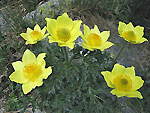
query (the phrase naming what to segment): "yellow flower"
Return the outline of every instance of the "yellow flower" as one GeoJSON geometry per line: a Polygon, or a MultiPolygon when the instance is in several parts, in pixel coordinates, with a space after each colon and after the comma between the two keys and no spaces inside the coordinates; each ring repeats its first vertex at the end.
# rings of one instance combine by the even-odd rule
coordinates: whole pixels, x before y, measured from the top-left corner
{"type": "Polygon", "coordinates": [[[26,45],[29,44],[34,44],[46,37],[48,34],[45,34],[46,30],[46,27],[45,27],[41,30],[40,26],[37,24],[36,25],[34,28],[34,30],[33,30],[29,28],[27,28],[27,33],[23,33],[19,34],[26,40],[26,45]]]}
{"type": "Polygon", "coordinates": [[[82,47],[91,51],[93,51],[95,49],[100,49],[102,51],[112,46],[113,45],[115,44],[112,43],[107,41],[107,39],[108,39],[110,35],[110,31],[104,31],[100,33],[99,29],[98,28],[96,24],[94,27],[95,28],[90,30],[90,28],[86,25],[84,25],[84,35],[82,35],[82,37],[85,42],[82,42],[82,47]]]}
{"type": "Polygon", "coordinates": [[[125,39],[125,40],[134,44],[139,44],[144,42],[145,41],[149,41],[147,39],[143,37],[144,33],[144,27],[136,26],[135,28],[130,21],[130,23],[126,25],[125,23],[121,22],[119,22],[118,33],[119,31],[120,37],[121,37],[125,39]]]}
{"type": "Polygon", "coordinates": [[[47,24],[47,30],[50,34],[52,36],[49,36],[49,43],[58,42],[58,45],[62,47],[63,46],[67,46],[71,49],[73,49],[75,44],[75,39],[76,41],[77,37],[81,35],[83,33],[80,30],[80,26],[82,22],[81,20],[72,21],[72,19],[68,17],[67,13],[62,14],[64,15],[58,17],[57,20],[55,19],[46,18],[47,24]]]}
{"type": "Polygon", "coordinates": [[[111,92],[112,94],[117,96],[118,97],[126,96],[129,97],[137,97],[141,99],[143,98],[140,92],[136,90],[143,86],[144,81],[139,76],[135,76],[135,70],[133,66],[128,68],[125,68],[124,66],[117,64],[115,64],[113,69],[112,72],[106,71],[101,72],[101,73],[104,77],[104,78],[107,83],[107,84],[110,88],[114,88],[111,92]]]}
{"type": "Polygon", "coordinates": [[[11,81],[13,81],[17,83],[23,84],[22,87],[24,94],[27,94],[28,93],[37,86],[41,86],[43,83],[43,79],[47,79],[48,77],[52,72],[52,70],[50,66],[47,68],[45,68],[46,63],[44,59],[44,58],[46,54],[47,53],[42,53],[37,56],[37,59],[36,57],[31,51],[27,49],[24,53],[23,57],[22,58],[22,62],[20,61],[13,62],[12,65],[15,70],[9,77],[11,81]]]}

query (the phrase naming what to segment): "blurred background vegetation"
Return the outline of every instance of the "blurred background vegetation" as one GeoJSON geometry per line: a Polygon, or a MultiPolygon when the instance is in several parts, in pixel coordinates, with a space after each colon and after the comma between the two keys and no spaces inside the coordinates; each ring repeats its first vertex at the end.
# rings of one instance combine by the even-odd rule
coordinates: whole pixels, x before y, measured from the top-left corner
{"type": "MultiPolygon", "coordinates": [[[[150,4],[149,0],[48,0],[32,0],[1,0],[0,3],[0,93],[0,108],[3,108],[7,111],[16,111],[32,107],[33,109],[35,106],[34,96],[38,97],[37,93],[31,93],[28,95],[23,95],[20,87],[22,86],[10,81],[8,77],[13,71],[11,63],[15,61],[20,60],[25,49],[29,48],[38,53],[42,49],[44,52],[43,46],[39,43],[36,45],[31,45],[25,46],[25,41],[21,38],[20,33],[25,32],[27,27],[33,28],[33,26],[37,23],[42,27],[46,25],[44,18],[46,17],[55,18],[65,12],[69,12],[68,13],[72,19],[82,19],[84,23],[91,27],[92,27],[96,24],[100,25],[101,30],[109,30],[107,23],[110,22],[117,26],[119,21],[127,22],[133,22],[134,26],[139,25],[143,26],[145,29],[145,38],[149,39],[150,25],[150,4]],[[26,16],[33,11],[35,12],[30,16],[26,16]],[[30,18],[29,21],[22,18],[30,18]]],[[[142,87],[142,92],[145,99],[141,100],[135,99],[125,99],[121,104],[130,108],[125,109],[132,109],[132,110],[121,112],[128,113],[132,111],[134,113],[149,113],[150,111],[147,106],[150,105],[150,90],[145,90],[150,87],[150,76],[143,76],[145,83],[143,89],[142,87]]],[[[143,75],[148,75],[150,69],[146,69],[148,70],[143,75]]],[[[43,43],[46,43],[47,39],[44,39],[43,43]]],[[[146,49],[150,50],[150,46],[146,49]]],[[[108,111],[105,112],[108,113],[108,111]]]]}

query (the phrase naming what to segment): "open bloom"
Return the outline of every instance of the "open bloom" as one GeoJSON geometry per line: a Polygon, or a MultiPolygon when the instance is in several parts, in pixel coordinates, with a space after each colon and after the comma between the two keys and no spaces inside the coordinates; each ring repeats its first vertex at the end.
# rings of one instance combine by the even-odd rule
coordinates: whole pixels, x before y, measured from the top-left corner
{"type": "Polygon", "coordinates": [[[47,24],[47,31],[49,32],[51,36],[49,36],[49,43],[58,42],[58,45],[62,47],[63,46],[67,46],[71,49],[73,49],[73,48],[75,44],[75,40],[78,39],[76,38],[82,34],[82,32],[80,30],[80,26],[82,22],[81,20],[77,20],[73,21],[72,19],[68,17],[67,13],[62,14],[64,15],[58,17],[57,20],[55,19],[46,18],[47,24]]]}
{"type": "Polygon", "coordinates": [[[149,41],[147,39],[143,37],[144,33],[144,27],[136,26],[135,28],[130,21],[130,23],[126,25],[125,23],[121,22],[119,22],[118,33],[119,31],[120,37],[121,37],[125,39],[125,40],[134,44],[144,43],[142,42],[147,41],[149,41]]]}
{"type": "Polygon", "coordinates": [[[114,46],[114,44],[106,40],[108,39],[110,35],[110,31],[104,31],[100,33],[99,29],[98,28],[96,24],[94,27],[95,28],[90,30],[90,28],[86,25],[84,25],[84,35],[81,35],[82,37],[85,42],[82,42],[82,47],[91,51],[93,51],[95,49],[100,49],[102,51],[112,46],[113,44],[114,46]]]}
{"type": "Polygon", "coordinates": [[[136,90],[143,86],[144,81],[139,76],[135,76],[135,70],[133,66],[128,68],[125,68],[124,66],[117,64],[115,64],[113,69],[112,72],[106,71],[101,72],[101,73],[104,77],[104,78],[107,83],[107,84],[110,88],[114,88],[111,92],[112,94],[117,96],[118,97],[126,96],[129,97],[137,97],[141,99],[143,98],[140,92],[136,90]]]}
{"type": "Polygon", "coordinates": [[[48,34],[45,34],[46,30],[46,27],[45,27],[41,30],[40,26],[37,24],[36,25],[34,28],[34,30],[33,30],[29,28],[27,28],[27,33],[23,33],[19,34],[26,40],[26,45],[29,44],[34,44],[46,37],[48,34]]]}
{"type": "Polygon", "coordinates": [[[17,83],[23,84],[22,87],[24,94],[27,94],[28,93],[37,86],[41,86],[43,83],[43,79],[47,79],[48,77],[52,72],[51,66],[50,66],[47,68],[45,68],[46,63],[44,59],[44,58],[46,54],[47,53],[42,53],[37,56],[37,59],[36,57],[31,51],[27,49],[24,53],[22,60],[22,62],[20,61],[13,62],[12,65],[15,70],[9,77],[11,81],[13,81],[17,83]]]}

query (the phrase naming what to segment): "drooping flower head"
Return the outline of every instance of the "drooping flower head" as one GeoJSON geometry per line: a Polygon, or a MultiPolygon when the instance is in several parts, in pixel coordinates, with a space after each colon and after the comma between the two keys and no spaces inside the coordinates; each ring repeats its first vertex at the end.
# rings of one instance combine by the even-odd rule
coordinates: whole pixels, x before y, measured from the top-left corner
{"type": "Polygon", "coordinates": [[[75,42],[76,39],[78,39],[76,38],[82,34],[82,32],[80,30],[80,26],[82,22],[81,20],[76,20],[74,21],[70,18],[69,17],[67,14],[68,13],[64,13],[63,15],[58,17],[57,20],[55,19],[46,18],[47,24],[47,31],[49,32],[51,36],[49,36],[49,43],[58,42],[58,45],[62,47],[63,46],[67,46],[71,49],[73,49],[75,42]]]}
{"type": "Polygon", "coordinates": [[[133,66],[128,68],[125,68],[124,66],[117,64],[115,64],[113,69],[112,72],[106,71],[101,72],[101,73],[104,77],[104,78],[107,83],[107,84],[110,88],[114,88],[111,92],[112,94],[117,96],[118,97],[126,96],[127,97],[137,97],[141,99],[143,98],[140,92],[136,90],[143,86],[144,81],[139,76],[135,76],[135,70],[133,66]]]}
{"type": "Polygon", "coordinates": [[[24,94],[27,94],[28,93],[37,86],[41,86],[43,83],[43,79],[47,79],[48,77],[52,72],[51,66],[50,66],[47,68],[45,68],[46,63],[44,59],[44,58],[46,54],[47,53],[42,53],[37,56],[37,59],[36,57],[31,51],[27,49],[24,53],[23,57],[22,58],[22,62],[20,61],[13,62],[12,65],[15,70],[9,77],[11,81],[13,81],[17,83],[23,84],[22,87],[24,94]]]}
{"type": "Polygon", "coordinates": [[[46,27],[45,27],[41,30],[40,26],[37,24],[36,24],[34,28],[34,30],[33,30],[29,28],[27,28],[27,33],[23,33],[19,34],[26,40],[26,45],[29,44],[34,44],[46,37],[48,34],[45,34],[46,30],[46,27]]]}
{"type": "Polygon", "coordinates": [[[114,44],[106,40],[108,39],[110,35],[110,31],[104,31],[100,33],[99,29],[98,28],[96,24],[94,27],[95,28],[90,30],[90,28],[86,25],[84,25],[84,35],[81,35],[82,37],[85,42],[82,42],[82,47],[91,51],[93,51],[95,49],[100,49],[102,51],[112,46],[113,44],[114,46],[114,44]]]}
{"type": "Polygon", "coordinates": [[[120,37],[121,37],[125,39],[125,40],[134,44],[139,44],[144,42],[145,41],[149,41],[147,39],[143,37],[144,33],[144,27],[138,26],[134,27],[131,22],[128,24],[122,23],[124,22],[119,22],[118,33],[119,31],[120,37]]]}

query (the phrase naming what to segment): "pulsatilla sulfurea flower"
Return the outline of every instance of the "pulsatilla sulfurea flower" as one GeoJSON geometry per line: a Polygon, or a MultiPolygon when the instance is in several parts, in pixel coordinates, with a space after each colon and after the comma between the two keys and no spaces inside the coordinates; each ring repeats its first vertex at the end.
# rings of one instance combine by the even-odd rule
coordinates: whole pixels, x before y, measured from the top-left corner
{"type": "Polygon", "coordinates": [[[11,81],[13,81],[17,83],[23,84],[22,87],[24,94],[27,94],[28,93],[37,86],[41,86],[43,83],[43,79],[47,79],[48,77],[52,72],[51,66],[50,66],[47,68],[45,68],[46,63],[44,59],[44,58],[46,54],[47,53],[42,53],[37,56],[37,59],[36,57],[31,51],[27,49],[24,53],[23,57],[22,58],[22,62],[20,61],[13,62],[12,65],[15,70],[9,77],[11,81]]]}
{"type": "Polygon", "coordinates": [[[104,78],[107,83],[107,84],[110,88],[114,88],[111,92],[112,94],[117,96],[118,97],[126,96],[127,97],[137,97],[141,99],[143,98],[140,92],[136,90],[143,86],[144,81],[139,76],[135,76],[135,70],[133,66],[128,68],[125,68],[124,66],[117,64],[115,64],[113,69],[112,72],[106,71],[101,72],[101,73],[104,77],[104,78]]]}
{"type": "Polygon", "coordinates": [[[75,39],[76,41],[77,37],[81,35],[83,33],[80,30],[80,26],[82,22],[81,20],[77,20],[73,21],[72,19],[68,17],[67,13],[62,14],[64,15],[58,17],[57,20],[55,19],[46,18],[47,24],[47,30],[50,34],[52,36],[49,36],[49,43],[58,42],[58,45],[62,47],[63,46],[67,46],[71,49],[73,49],[75,44],[75,39]]]}
{"type": "Polygon", "coordinates": [[[120,37],[121,37],[125,39],[125,40],[134,44],[139,44],[144,42],[145,41],[149,41],[147,39],[143,37],[144,33],[144,27],[136,26],[135,28],[130,21],[130,23],[126,25],[125,23],[121,22],[119,22],[118,33],[119,31],[120,37]]]}
{"type": "Polygon", "coordinates": [[[95,50],[93,49],[98,49],[102,51],[112,46],[113,44],[114,46],[114,44],[106,40],[108,39],[110,35],[110,31],[104,31],[100,33],[99,29],[98,28],[96,24],[94,27],[95,28],[90,30],[90,28],[86,25],[84,25],[84,35],[81,35],[83,39],[85,42],[82,42],[82,47],[91,51],[95,50]]]}
{"type": "Polygon", "coordinates": [[[34,28],[34,30],[33,30],[29,28],[27,28],[27,33],[23,33],[19,34],[26,40],[26,45],[29,44],[34,44],[46,37],[48,34],[45,34],[46,30],[46,27],[45,27],[41,30],[40,26],[37,24],[36,24],[34,28]]]}

